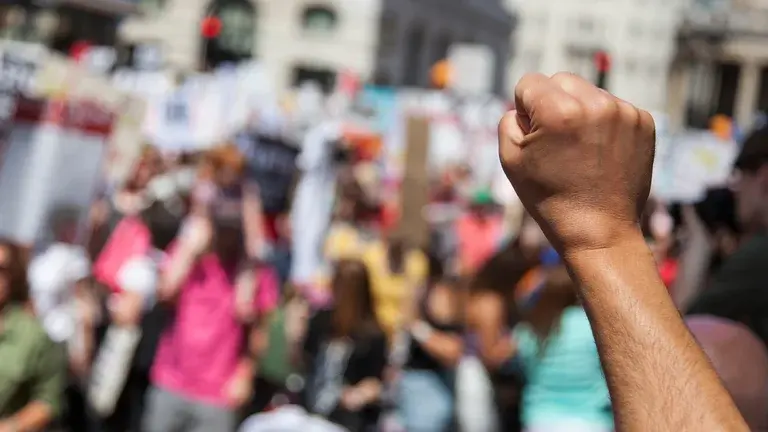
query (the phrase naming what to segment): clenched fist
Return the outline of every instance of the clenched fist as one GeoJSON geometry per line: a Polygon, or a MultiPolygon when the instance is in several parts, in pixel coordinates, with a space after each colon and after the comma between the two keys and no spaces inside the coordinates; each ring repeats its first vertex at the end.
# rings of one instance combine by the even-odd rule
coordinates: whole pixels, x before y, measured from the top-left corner
{"type": "Polygon", "coordinates": [[[539,74],[528,74],[521,79],[515,90],[516,109],[506,114],[499,125],[499,153],[504,170],[526,208],[538,222],[554,246],[563,254],[585,250],[611,247],[638,233],[639,217],[649,194],[655,143],[655,126],[650,114],[599,89],[580,77],[565,72],[549,77],[539,74]]]}

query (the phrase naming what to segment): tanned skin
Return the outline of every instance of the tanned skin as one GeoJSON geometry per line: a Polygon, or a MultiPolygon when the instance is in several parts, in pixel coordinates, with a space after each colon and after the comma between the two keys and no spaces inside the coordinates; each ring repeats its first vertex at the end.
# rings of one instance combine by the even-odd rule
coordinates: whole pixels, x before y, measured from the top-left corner
{"type": "Polygon", "coordinates": [[[658,274],[653,256],[644,241],[639,225],[639,216],[649,194],[655,143],[654,121],[649,114],[572,74],[563,73],[550,77],[530,73],[521,79],[515,90],[516,110],[509,112],[499,124],[500,158],[507,175],[525,206],[563,257],[577,285],[592,326],[611,395],[617,431],[749,431],[748,427],[701,349],[688,331],[658,274]]]}

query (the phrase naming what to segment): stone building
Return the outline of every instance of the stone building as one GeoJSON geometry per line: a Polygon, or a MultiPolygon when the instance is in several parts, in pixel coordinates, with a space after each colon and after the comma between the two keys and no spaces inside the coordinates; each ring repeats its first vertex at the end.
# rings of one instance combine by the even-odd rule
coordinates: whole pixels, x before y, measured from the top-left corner
{"type": "Polygon", "coordinates": [[[167,66],[181,70],[192,70],[225,61],[253,58],[261,61],[278,89],[285,89],[305,79],[314,79],[329,87],[339,72],[350,72],[367,81],[374,81],[382,84],[423,86],[429,84],[429,66],[445,57],[448,47],[454,42],[474,42],[489,46],[498,57],[494,88],[499,92],[503,89],[504,65],[509,54],[510,36],[515,21],[499,0],[180,0],[141,0],[144,15],[126,20],[121,29],[121,40],[127,44],[155,44],[161,47],[167,66]],[[215,34],[215,38],[203,38],[201,33],[215,34]]]}
{"type": "Polygon", "coordinates": [[[670,92],[668,111],[672,125],[680,127],[685,126],[706,127],[709,120],[714,114],[722,114],[733,118],[738,126],[744,130],[751,128],[758,113],[768,111],[768,0],[698,0],[693,3],[682,24],[679,35],[677,55],[670,72],[670,92]]]}
{"type": "Polygon", "coordinates": [[[651,111],[662,111],[666,108],[668,68],[675,54],[677,29],[687,0],[624,0],[610,1],[588,0],[548,0],[544,1],[506,0],[510,7],[516,10],[519,22],[514,40],[515,54],[510,60],[508,72],[510,86],[507,93],[512,94],[513,86],[525,72],[539,72],[550,75],[562,71],[571,71],[596,83],[597,73],[594,57],[599,52],[605,52],[610,58],[611,67],[607,79],[607,89],[618,96],[651,111]]]}
{"type": "Polygon", "coordinates": [[[119,21],[124,17],[137,11],[136,5],[130,0],[5,0],[0,5],[0,38],[23,42],[44,44],[58,51],[67,53],[77,42],[86,42],[92,45],[112,45],[116,43],[116,35],[119,21]]]}

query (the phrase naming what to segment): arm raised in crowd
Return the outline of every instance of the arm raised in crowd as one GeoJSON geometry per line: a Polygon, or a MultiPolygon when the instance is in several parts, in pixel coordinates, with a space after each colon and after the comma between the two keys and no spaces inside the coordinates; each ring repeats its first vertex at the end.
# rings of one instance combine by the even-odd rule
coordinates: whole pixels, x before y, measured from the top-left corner
{"type": "Polygon", "coordinates": [[[504,170],[525,206],[563,257],[578,286],[594,332],[612,400],[617,430],[645,431],[662,430],[689,431],[748,431],[747,426],[704,354],[685,326],[657,272],[653,256],[644,241],[639,225],[639,216],[649,194],[655,142],[654,121],[650,115],[596,87],[575,75],[561,73],[550,78],[536,73],[524,76],[515,89],[516,110],[507,114],[500,123],[499,151],[504,170]]]}
{"type": "Polygon", "coordinates": [[[178,243],[170,255],[170,259],[161,276],[158,291],[158,301],[167,303],[175,301],[183,284],[187,279],[199,256],[203,254],[210,246],[213,231],[210,220],[202,216],[192,216],[182,230],[178,243]]]}

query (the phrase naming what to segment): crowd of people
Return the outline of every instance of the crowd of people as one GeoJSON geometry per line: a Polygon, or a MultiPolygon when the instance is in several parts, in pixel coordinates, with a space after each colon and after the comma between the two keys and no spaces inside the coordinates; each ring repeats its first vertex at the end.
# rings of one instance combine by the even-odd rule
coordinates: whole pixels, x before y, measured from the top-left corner
{"type": "MultiPolygon", "coordinates": [[[[298,430],[315,421],[327,430],[433,432],[448,431],[613,431],[617,420],[590,319],[595,307],[587,307],[561,253],[564,245],[549,241],[537,222],[542,216],[505,208],[485,189],[472,187],[466,167],[452,167],[430,186],[431,204],[453,215],[431,223],[428,244],[418,244],[404,235],[390,209],[375,200],[356,176],[355,156],[336,157],[350,148],[335,142],[330,182],[315,184],[331,195],[332,218],[324,219],[321,196],[301,203],[302,175],[310,175],[309,155],[300,155],[298,186],[289,209],[274,214],[263,210],[259,185],[247,180],[244,153],[234,143],[196,154],[167,155],[147,146],[129,181],[105,193],[92,206],[87,244],[76,244],[77,216],[67,209],[54,209],[50,223],[56,242],[29,249],[5,240],[0,246],[0,432],[56,430],[137,432],[298,430]],[[277,416],[292,412],[294,424],[277,416]]],[[[768,128],[749,136],[736,163],[733,190],[714,191],[696,207],[648,201],[641,226],[662,278],[680,310],[691,316],[688,326],[706,352],[745,419],[755,431],[768,429],[768,271],[768,128]]],[[[602,221],[587,214],[563,214],[556,227],[580,239],[574,220],[602,221]]]]}

